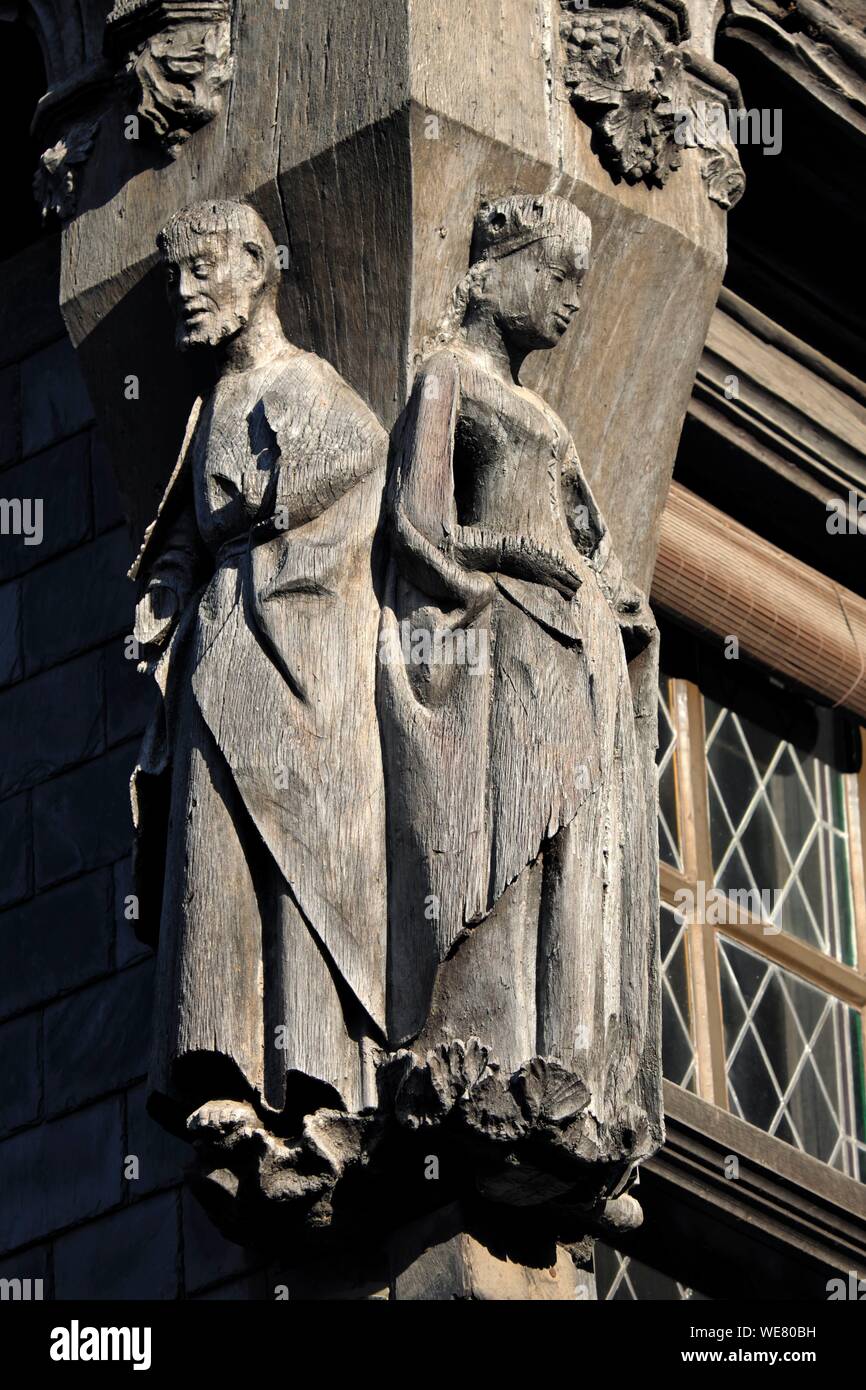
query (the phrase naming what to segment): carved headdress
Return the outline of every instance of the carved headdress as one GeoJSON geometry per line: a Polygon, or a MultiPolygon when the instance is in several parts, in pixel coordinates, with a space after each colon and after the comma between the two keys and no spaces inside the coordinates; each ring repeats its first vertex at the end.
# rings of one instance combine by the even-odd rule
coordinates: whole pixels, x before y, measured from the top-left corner
{"type": "Polygon", "coordinates": [[[588,217],[565,199],[554,195],[519,195],[481,204],[474,223],[470,261],[473,265],[480,261],[502,258],[538,241],[554,237],[564,238],[574,246],[582,262],[587,263],[591,244],[591,225],[588,217]]]}

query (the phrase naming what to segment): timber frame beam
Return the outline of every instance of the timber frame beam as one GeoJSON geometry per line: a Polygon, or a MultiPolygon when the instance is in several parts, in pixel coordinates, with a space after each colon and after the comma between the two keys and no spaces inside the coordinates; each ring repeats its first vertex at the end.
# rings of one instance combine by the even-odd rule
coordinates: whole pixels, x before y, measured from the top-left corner
{"type": "Polygon", "coordinates": [[[672,1275],[705,1296],[720,1299],[826,1299],[830,1279],[866,1278],[866,1192],[863,1185],[666,1080],[664,1084],[667,1137],[664,1149],[642,1168],[641,1182],[647,1219],[641,1230],[616,1242],[622,1251],[672,1275]]]}

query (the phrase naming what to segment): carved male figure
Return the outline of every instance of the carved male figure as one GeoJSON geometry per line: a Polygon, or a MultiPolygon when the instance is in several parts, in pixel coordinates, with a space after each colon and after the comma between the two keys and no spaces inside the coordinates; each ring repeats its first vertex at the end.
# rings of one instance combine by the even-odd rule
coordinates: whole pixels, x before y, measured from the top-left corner
{"type": "Polygon", "coordinates": [[[388,439],[370,410],[327,363],[287,342],[277,314],[278,269],[273,239],[261,218],[246,204],[208,201],[176,214],[158,237],[181,349],[213,354],[217,384],[193,409],[182,454],[135,568],[142,585],[136,632],[163,696],[134,777],[143,935],[160,938],[150,1106],[167,1125],[218,1145],[244,1131],[297,1133],[308,1114],[334,1108],[358,1111],[369,1096],[368,1046],[384,1031],[386,910],[383,782],[374,690],[379,607],[374,589],[373,562],[388,439]],[[146,904],[147,893],[162,882],[162,902],[146,904]]]}

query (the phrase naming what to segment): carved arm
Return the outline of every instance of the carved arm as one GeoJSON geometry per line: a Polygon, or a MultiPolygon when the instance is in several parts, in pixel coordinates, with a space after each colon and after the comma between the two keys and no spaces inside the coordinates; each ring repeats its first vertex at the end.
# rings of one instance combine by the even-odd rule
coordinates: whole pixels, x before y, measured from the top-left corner
{"type": "Polygon", "coordinates": [[[165,647],[183,610],[198,585],[201,566],[201,544],[193,507],[182,509],[166,534],[165,540],[156,558],[149,564],[144,581],[144,588],[136,606],[134,636],[141,647],[159,650],[165,647]]]}
{"type": "Polygon", "coordinates": [[[243,497],[252,520],[250,541],[254,545],[301,526],[317,518],[373,471],[380,459],[374,438],[364,434],[353,419],[354,407],[346,404],[346,431],[339,431],[339,396],[323,435],[324,442],[313,446],[307,434],[296,440],[288,435],[286,403],[264,396],[262,400],[262,427],[271,438],[272,463],[270,467],[247,470],[242,476],[243,497]]]}
{"type": "Polygon", "coordinates": [[[491,577],[474,569],[465,567],[449,542],[459,529],[454,498],[453,449],[460,388],[458,367],[451,357],[444,353],[428,362],[417,376],[399,443],[388,496],[392,543],[403,573],[420,591],[449,607],[462,610],[454,620],[454,626],[467,626],[491,603],[496,591],[491,577]]]}
{"type": "Polygon", "coordinates": [[[525,537],[509,535],[484,528],[456,526],[445,540],[446,553],[473,568],[509,575],[553,587],[566,599],[571,599],[583,581],[580,574],[570,565],[564,556],[525,537]]]}
{"type": "Polygon", "coordinates": [[[602,512],[585,477],[576,450],[572,447],[562,469],[562,488],[568,524],[577,547],[587,555],[588,562],[596,572],[600,586],[620,623],[627,652],[630,657],[642,650],[654,639],[657,630],[655,620],[645,594],[625,580],[621,563],[613,548],[611,537],[602,512]]]}

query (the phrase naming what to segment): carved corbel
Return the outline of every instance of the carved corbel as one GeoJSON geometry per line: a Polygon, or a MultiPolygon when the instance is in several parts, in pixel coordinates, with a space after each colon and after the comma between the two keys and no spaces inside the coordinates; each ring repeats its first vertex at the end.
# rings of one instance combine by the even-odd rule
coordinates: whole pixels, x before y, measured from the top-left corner
{"type": "Polygon", "coordinates": [[[197,129],[211,121],[221,108],[224,92],[233,74],[234,61],[231,49],[231,0],[118,0],[106,22],[106,49],[123,63],[136,94],[136,113],[146,122],[161,145],[171,154],[197,129]]]}
{"type": "Polygon", "coordinates": [[[4,42],[2,21],[26,18],[39,42],[48,85],[33,114],[32,132],[43,151],[33,178],[33,192],[45,218],[52,214],[64,221],[75,214],[83,166],[91,153],[99,123],[99,112],[112,77],[102,57],[104,18],[112,0],[94,0],[86,5],[70,6],[67,0],[40,0],[40,4],[0,4],[0,42],[4,42]]]}

